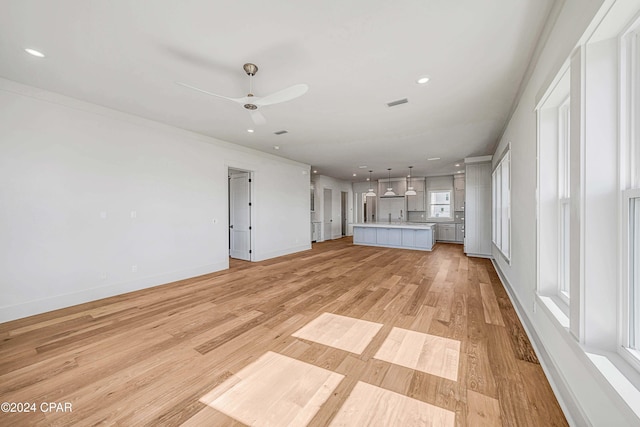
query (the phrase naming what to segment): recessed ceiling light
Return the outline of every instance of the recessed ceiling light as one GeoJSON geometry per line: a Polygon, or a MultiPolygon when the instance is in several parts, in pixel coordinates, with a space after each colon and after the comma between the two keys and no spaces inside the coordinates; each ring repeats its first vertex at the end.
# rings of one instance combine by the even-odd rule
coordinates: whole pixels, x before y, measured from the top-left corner
{"type": "Polygon", "coordinates": [[[254,130],[252,129],[247,129],[247,132],[250,133],[254,133],[254,130]]]}
{"type": "Polygon", "coordinates": [[[277,145],[276,145],[272,147],[276,150],[279,150],[281,148],[277,145]]]}
{"type": "Polygon", "coordinates": [[[313,171],[314,174],[319,172],[316,170],[313,171]]]}
{"type": "Polygon", "coordinates": [[[358,175],[355,173],[353,173],[353,177],[356,177],[358,175]]]}
{"type": "Polygon", "coordinates": [[[440,160],[440,157],[431,157],[433,158],[429,158],[426,160],[432,161],[436,160],[440,160]]]}
{"type": "Polygon", "coordinates": [[[431,79],[427,76],[420,76],[416,81],[417,84],[426,84],[431,79]]]}
{"type": "Polygon", "coordinates": [[[463,171],[461,170],[459,171],[456,172],[458,173],[463,173],[463,171]]]}
{"type": "Polygon", "coordinates": [[[29,48],[25,48],[24,50],[31,55],[36,57],[43,58],[46,56],[42,53],[36,50],[29,48]]]}
{"type": "Polygon", "coordinates": [[[461,165],[458,163],[454,165],[457,167],[458,167],[461,165]]]}
{"type": "Polygon", "coordinates": [[[366,181],[370,181],[370,178],[367,178],[366,181]]]}
{"type": "Polygon", "coordinates": [[[365,169],[368,167],[366,165],[362,165],[357,168],[361,169],[365,169]]]}

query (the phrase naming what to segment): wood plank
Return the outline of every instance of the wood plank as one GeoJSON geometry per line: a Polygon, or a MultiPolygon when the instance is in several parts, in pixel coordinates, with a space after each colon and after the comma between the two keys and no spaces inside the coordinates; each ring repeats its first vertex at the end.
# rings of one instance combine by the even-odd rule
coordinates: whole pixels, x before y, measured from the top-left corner
{"type": "Polygon", "coordinates": [[[485,322],[491,324],[501,326],[505,326],[496,297],[490,284],[480,282],[479,284],[483,307],[484,312],[485,322]]]}
{"type": "Polygon", "coordinates": [[[472,390],[467,390],[467,404],[468,408],[467,419],[467,425],[477,427],[491,427],[503,425],[500,414],[500,406],[498,400],[492,398],[476,392],[472,390]]]}

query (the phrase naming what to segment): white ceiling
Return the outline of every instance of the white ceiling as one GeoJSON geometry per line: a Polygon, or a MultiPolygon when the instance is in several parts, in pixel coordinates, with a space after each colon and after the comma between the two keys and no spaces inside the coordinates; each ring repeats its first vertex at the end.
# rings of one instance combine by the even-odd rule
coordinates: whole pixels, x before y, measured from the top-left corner
{"type": "Polygon", "coordinates": [[[321,1],[265,0],[158,0],[150,1],[128,0],[2,0],[0,11],[0,73],[2,77],[313,165],[322,174],[353,181],[366,179],[368,169],[374,170],[374,178],[387,176],[387,167],[393,168],[392,175],[404,175],[413,164],[415,175],[435,175],[456,172],[454,164],[469,156],[491,154],[509,116],[518,89],[553,0],[325,0],[321,1]],[[308,93],[287,103],[260,108],[268,123],[257,127],[241,105],[186,89],[174,83],[179,81],[230,97],[243,97],[248,91],[248,79],[241,66],[248,61],[260,67],[253,83],[255,96],[263,96],[300,82],[310,85],[308,93]],[[23,52],[28,47],[42,51],[47,57],[41,60],[23,52]],[[414,82],[421,74],[430,76],[432,81],[422,87],[414,82]],[[407,97],[409,103],[391,108],[385,103],[407,97]],[[288,130],[286,135],[273,135],[279,130],[288,130]],[[433,156],[442,160],[426,161],[433,156]]]}

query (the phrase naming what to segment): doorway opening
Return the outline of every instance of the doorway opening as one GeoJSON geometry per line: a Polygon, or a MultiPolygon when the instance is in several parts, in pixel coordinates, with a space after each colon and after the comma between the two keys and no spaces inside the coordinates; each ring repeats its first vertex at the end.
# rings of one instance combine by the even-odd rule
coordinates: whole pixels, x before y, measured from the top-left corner
{"type": "Polygon", "coordinates": [[[370,197],[365,196],[368,193],[362,193],[362,208],[363,215],[362,222],[375,222],[376,204],[376,196],[370,197]]]}
{"type": "Polygon", "coordinates": [[[341,236],[346,236],[348,232],[348,219],[347,215],[348,209],[348,192],[343,191],[341,194],[341,236]]]}
{"type": "Polygon", "coordinates": [[[247,261],[252,261],[252,251],[251,247],[252,239],[251,212],[251,194],[252,172],[238,169],[228,168],[228,203],[229,245],[229,257],[247,261]]]}

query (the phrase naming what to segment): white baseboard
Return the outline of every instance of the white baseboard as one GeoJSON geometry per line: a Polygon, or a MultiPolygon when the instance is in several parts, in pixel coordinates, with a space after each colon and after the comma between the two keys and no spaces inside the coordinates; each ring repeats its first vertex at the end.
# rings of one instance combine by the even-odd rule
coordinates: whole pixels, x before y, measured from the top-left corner
{"type": "Polygon", "coordinates": [[[13,305],[0,307],[0,323],[18,319],[80,304],[165,284],[226,269],[230,266],[227,258],[226,262],[205,265],[138,279],[134,281],[121,282],[82,290],[74,293],[63,294],[13,305]]]}
{"type": "Polygon", "coordinates": [[[276,251],[263,253],[256,252],[255,256],[253,261],[261,261],[281,256],[287,255],[298,252],[312,249],[311,243],[306,243],[306,244],[294,247],[276,251]]]}

